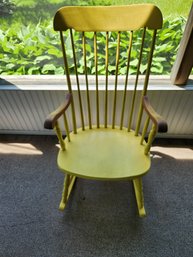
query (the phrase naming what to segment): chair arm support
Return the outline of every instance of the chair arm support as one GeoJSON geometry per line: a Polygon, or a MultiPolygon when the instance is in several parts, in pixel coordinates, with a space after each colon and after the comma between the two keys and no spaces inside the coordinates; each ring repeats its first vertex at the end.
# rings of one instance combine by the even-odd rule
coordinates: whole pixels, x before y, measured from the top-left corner
{"type": "Polygon", "coordinates": [[[72,95],[68,93],[66,96],[65,102],[59,106],[56,110],[49,114],[44,123],[44,128],[48,129],[52,129],[54,128],[57,121],[64,112],[66,111],[72,100],[72,95]]]}
{"type": "Polygon", "coordinates": [[[164,133],[167,132],[168,128],[168,126],[166,122],[167,121],[164,121],[162,117],[158,114],[156,112],[151,105],[147,96],[144,96],[143,99],[143,106],[146,112],[149,116],[152,121],[156,127],[158,132],[160,133],[164,133]]]}

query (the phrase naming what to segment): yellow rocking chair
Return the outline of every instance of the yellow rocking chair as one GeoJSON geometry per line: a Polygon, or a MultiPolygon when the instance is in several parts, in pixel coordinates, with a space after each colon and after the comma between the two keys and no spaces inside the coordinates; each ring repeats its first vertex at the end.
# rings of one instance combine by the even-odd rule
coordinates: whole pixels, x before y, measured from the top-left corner
{"type": "Polygon", "coordinates": [[[150,168],[150,147],[157,132],[167,132],[167,123],[152,109],[147,96],[147,89],[157,30],[162,27],[162,14],[156,6],[149,4],[140,4],[124,6],[64,7],[59,9],[56,13],[54,19],[54,30],[59,31],[60,35],[68,93],[63,104],[48,116],[44,124],[45,129],[55,129],[59,140],[60,146],[57,162],[60,170],[65,173],[64,186],[59,210],[64,210],[76,177],[98,180],[132,180],[134,187],[139,214],[142,218],[145,214],[142,185],[142,176],[146,174],[150,168]],[[60,117],[63,117],[66,138],[63,138],[63,129],[60,117]]]}

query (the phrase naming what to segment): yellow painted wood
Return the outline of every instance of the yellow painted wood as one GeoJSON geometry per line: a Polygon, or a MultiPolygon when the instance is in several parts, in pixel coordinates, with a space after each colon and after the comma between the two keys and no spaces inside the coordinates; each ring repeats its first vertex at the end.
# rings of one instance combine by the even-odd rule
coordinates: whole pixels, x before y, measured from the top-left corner
{"type": "MultiPolygon", "coordinates": [[[[72,94],[72,90],[71,83],[70,75],[69,71],[67,58],[65,46],[63,35],[63,34],[60,30],[60,37],[62,50],[64,63],[65,70],[66,76],[68,87],[69,93],[72,94]]],[[[71,107],[72,113],[72,117],[74,133],[76,134],[77,132],[77,127],[76,123],[75,110],[73,96],[72,98],[71,107]]]]}
{"type": "Polygon", "coordinates": [[[141,44],[139,57],[138,60],[137,70],[136,75],[135,82],[135,86],[133,91],[132,102],[130,113],[128,125],[128,131],[130,131],[133,117],[135,104],[136,95],[136,91],[137,89],[139,76],[140,72],[140,68],[141,64],[143,51],[145,38],[146,32],[146,28],[144,28],[143,31],[141,44]]]}
{"type": "Polygon", "coordinates": [[[145,148],[145,152],[143,152],[147,155],[149,152],[153,141],[157,132],[157,128],[154,123],[152,126],[152,128],[150,132],[148,137],[148,141],[146,147],[145,148]]]}
{"type": "Polygon", "coordinates": [[[115,78],[115,82],[114,97],[113,111],[112,124],[112,128],[115,128],[115,121],[116,113],[117,97],[117,91],[118,77],[119,65],[120,49],[120,37],[121,35],[119,31],[118,33],[117,40],[117,44],[116,59],[116,65],[115,78]]]}
{"type": "Polygon", "coordinates": [[[75,69],[76,80],[78,91],[79,102],[80,112],[81,119],[82,129],[84,130],[85,125],[84,124],[84,117],[83,113],[82,100],[80,89],[79,76],[78,78],[77,62],[75,48],[74,42],[72,29],[70,29],[70,34],[72,49],[73,54],[73,58],[75,69]]]}
{"type": "Polygon", "coordinates": [[[133,183],[135,192],[136,199],[139,215],[141,217],[147,216],[146,215],[146,214],[144,206],[143,188],[142,187],[142,179],[140,176],[139,178],[133,179],[133,183]]]}
{"type": "Polygon", "coordinates": [[[141,102],[137,108],[135,103],[141,63],[148,53],[143,51],[143,46],[149,43],[150,34],[145,32],[148,28],[154,30],[152,43],[150,49],[141,100],[144,95],[146,95],[157,29],[162,28],[162,15],[159,9],[155,6],[151,4],[142,4],[138,5],[118,6],[75,6],[71,7],[67,6],[58,10],[54,19],[54,29],[60,33],[65,70],[69,93],[73,94],[68,63],[74,62],[74,69],[76,78],[80,113],[80,118],[82,127],[77,129],[76,124],[75,106],[73,96],[71,104],[72,112],[72,121],[74,134],[69,132],[66,116],[64,114],[64,122],[67,134],[67,137],[63,140],[61,131],[57,122],[55,129],[57,133],[61,147],[59,152],[57,161],[59,169],[66,174],[60,209],[64,209],[73,186],[76,177],[101,180],[132,180],[134,187],[139,214],[142,218],[145,214],[142,185],[142,176],[146,174],[150,167],[150,155],[149,153],[152,142],[157,132],[157,128],[154,124],[149,135],[147,144],[144,140],[149,124],[149,117],[147,120],[141,135],[139,134],[143,111],[143,106],[141,102]],[[129,80],[130,57],[132,53],[135,37],[134,32],[139,29],[143,33],[141,41],[141,47],[136,57],[138,60],[136,67],[137,72],[134,87],[134,91],[131,99],[127,99],[129,80]],[[128,54],[125,61],[126,68],[125,81],[122,99],[122,104],[118,107],[117,95],[119,76],[119,58],[121,54],[122,47],[121,40],[126,40],[125,35],[121,35],[127,31],[130,35],[128,45],[128,54]],[[88,61],[87,43],[89,43],[93,53],[93,65],[92,69],[95,68],[95,80],[96,98],[90,97],[89,89],[93,90],[93,86],[89,85],[88,73],[90,68],[88,61]],[[104,88],[99,95],[98,66],[98,58],[99,54],[105,55],[103,65],[105,65],[105,79],[104,88]],[[81,97],[78,68],[84,62],[85,87],[86,85],[85,103],[83,102],[84,98],[81,97]],[[68,56],[68,49],[70,53],[68,41],[68,36],[63,37],[62,31],[69,29],[73,56],[68,56]],[[115,85],[114,90],[108,84],[108,78],[110,69],[114,72],[115,80],[115,85]],[[82,46],[74,44],[73,33],[79,33],[82,38],[82,46]],[[137,126],[134,132],[131,127],[137,110],[138,112],[137,126]],[[105,32],[106,36],[106,43],[105,39],[99,42],[97,39],[98,32],[105,32]],[[114,59],[109,57],[109,51],[114,51],[114,59]],[[112,102],[108,99],[110,94],[113,94],[114,98],[112,102]],[[88,34],[90,31],[94,33],[93,40],[88,34]],[[123,127],[125,119],[128,124],[127,128],[123,127]],[[99,115],[104,107],[104,114],[99,115]],[[65,47],[65,42],[67,45],[67,53],[65,47]],[[131,111],[128,109],[131,105],[131,111]]]}
{"type": "Polygon", "coordinates": [[[127,179],[144,175],[150,167],[150,159],[149,155],[145,155],[144,152],[145,146],[140,144],[140,137],[135,137],[133,131],[128,133],[126,129],[121,130],[118,128],[113,129],[109,128],[94,128],[92,130],[86,129],[85,131],[79,130],[77,134],[71,134],[71,143],[65,138],[66,151],[60,150],[58,157],[58,166],[63,172],[67,172],[69,174],[84,178],[105,180],[106,179],[118,180],[119,179],[127,179]]]}
{"type": "Polygon", "coordinates": [[[67,200],[68,193],[68,189],[70,181],[70,175],[66,174],[64,180],[64,184],[63,188],[62,197],[59,207],[59,210],[64,210],[67,200]]]}
{"type": "Polygon", "coordinates": [[[84,63],[84,71],[86,84],[86,88],[87,104],[88,114],[89,126],[90,130],[92,127],[91,112],[90,101],[89,86],[88,80],[87,67],[86,47],[86,39],[84,31],[82,34],[83,53],[84,63]]]}
{"type": "Polygon", "coordinates": [[[76,177],[75,176],[71,176],[67,174],[66,173],[64,180],[64,184],[63,188],[62,197],[59,207],[59,210],[63,211],[65,208],[71,192],[76,179],[76,177]]]}
{"type": "Polygon", "coordinates": [[[97,128],[101,127],[100,126],[100,122],[99,111],[99,97],[98,82],[98,60],[97,45],[97,35],[95,31],[94,36],[94,48],[95,64],[95,70],[96,86],[96,112],[97,128]]]}
{"type": "Polygon", "coordinates": [[[108,120],[108,114],[107,116],[108,110],[108,66],[109,60],[108,56],[109,52],[108,53],[109,43],[109,34],[110,33],[106,32],[106,40],[105,51],[106,55],[105,56],[105,74],[106,78],[105,83],[105,128],[107,128],[108,120]]]}
{"type": "Polygon", "coordinates": [[[143,144],[144,139],[146,135],[150,120],[150,119],[149,115],[146,119],[142,133],[141,138],[140,144],[143,144]]]}
{"type": "Polygon", "coordinates": [[[119,31],[136,30],[143,27],[147,27],[151,29],[158,29],[162,27],[162,15],[159,9],[155,6],[151,4],[135,4],[137,5],[117,6],[84,6],[70,7],[66,6],[59,9],[55,16],[54,21],[54,28],[56,31],[65,30],[72,28],[78,31],[119,31]]]}
{"type": "MultiPolygon", "coordinates": [[[[124,128],[123,127],[123,123],[125,108],[126,96],[127,92],[128,78],[129,74],[130,60],[131,54],[133,35],[133,31],[131,31],[130,34],[130,38],[128,50],[127,65],[126,75],[125,79],[125,83],[123,97],[122,109],[121,116],[120,129],[124,128]]],[[[129,130],[130,132],[130,129],[129,130]]]]}
{"type": "Polygon", "coordinates": [[[150,72],[151,66],[153,55],[153,53],[155,45],[156,35],[157,31],[155,29],[153,32],[153,36],[150,50],[148,59],[148,63],[145,77],[144,85],[142,94],[140,104],[139,112],[138,116],[137,123],[135,131],[135,135],[137,136],[138,135],[141,123],[142,115],[143,115],[143,111],[142,100],[143,96],[145,96],[147,92],[147,90],[149,79],[150,72]]]}
{"type": "Polygon", "coordinates": [[[69,142],[70,142],[70,136],[68,123],[65,111],[63,115],[64,120],[64,124],[66,132],[67,137],[69,142]]]}
{"type": "Polygon", "coordinates": [[[58,122],[56,122],[56,124],[54,128],[58,138],[62,151],[66,150],[65,149],[65,143],[63,139],[62,133],[58,122]]]}

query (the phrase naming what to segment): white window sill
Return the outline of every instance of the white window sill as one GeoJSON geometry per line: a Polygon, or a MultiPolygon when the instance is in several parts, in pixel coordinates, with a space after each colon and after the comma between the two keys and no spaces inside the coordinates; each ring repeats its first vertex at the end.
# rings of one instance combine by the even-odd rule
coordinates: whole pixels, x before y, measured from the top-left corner
{"type": "MultiPolygon", "coordinates": [[[[0,76],[0,90],[30,90],[34,91],[39,90],[46,90],[50,91],[54,90],[58,91],[59,90],[67,90],[66,80],[64,75],[23,75],[21,76],[11,75],[0,76]]],[[[150,91],[166,91],[193,90],[193,75],[189,78],[187,85],[183,86],[178,86],[171,84],[170,76],[166,75],[152,75],[150,77],[148,89],[150,91]]],[[[105,80],[105,76],[99,76],[99,89],[104,90],[105,80]]],[[[90,88],[94,90],[95,86],[95,76],[89,76],[89,84],[90,88]]],[[[132,90],[135,82],[134,76],[130,76],[129,79],[128,90],[132,90]]],[[[118,82],[118,90],[122,90],[124,86],[124,80],[121,76],[118,82]]],[[[109,88],[113,90],[114,82],[114,77],[109,75],[109,88]]],[[[85,91],[85,79],[83,75],[80,79],[81,89],[85,91]]],[[[142,90],[143,81],[144,77],[140,76],[138,90],[142,90]]],[[[76,84],[75,75],[72,79],[72,86],[76,84]]]]}

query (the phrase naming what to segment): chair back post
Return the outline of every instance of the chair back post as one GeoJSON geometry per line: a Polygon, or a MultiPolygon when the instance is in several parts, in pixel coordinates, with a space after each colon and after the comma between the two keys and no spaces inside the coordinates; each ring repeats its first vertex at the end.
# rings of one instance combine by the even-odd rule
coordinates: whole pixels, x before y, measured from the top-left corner
{"type": "Polygon", "coordinates": [[[140,104],[138,117],[137,122],[135,133],[135,135],[136,137],[139,133],[139,131],[141,123],[143,112],[143,107],[142,103],[143,95],[144,97],[147,93],[147,90],[148,86],[150,71],[152,62],[154,47],[155,47],[156,35],[157,31],[156,28],[153,32],[153,36],[150,50],[149,55],[147,67],[145,79],[144,84],[143,90],[142,92],[140,104]]]}
{"type": "Polygon", "coordinates": [[[140,52],[138,60],[136,75],[134,88],[133,93],[132,102],[129,118],[128,128],[128,132],[130,131],[133,117],[134,109],[135,105],[136,95],[138,83],[140,71],[141,64],[143,51],[144,47],[145,38],[146,32],[146,28],[144,28],[143,31],[141,43],[140,52]]]}
{"type": "Polygon", "coordinates": [[[73,129],[75,134],[77,133],[76,119],[75,115],[75,111],[73,95],[72,90],[70,75],[69,71],[67,58],[65,46],[63,35],[62,31],[60,31],[60,37],[62,50],[64,62],[64,64],[66,76],[68,87],[69,92],[72,96],[71,106],[72,112],[73,129]]]}

